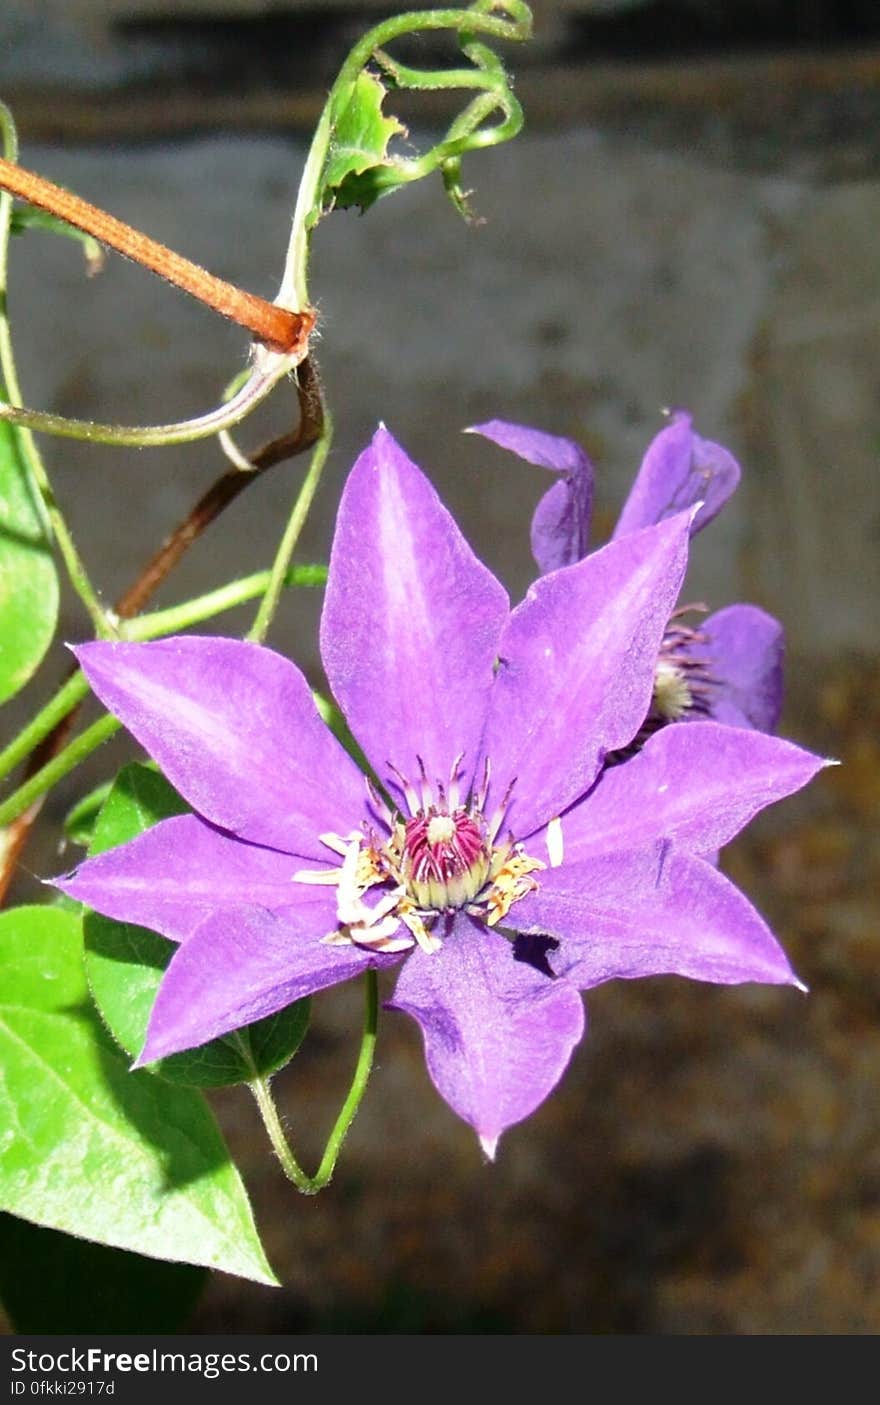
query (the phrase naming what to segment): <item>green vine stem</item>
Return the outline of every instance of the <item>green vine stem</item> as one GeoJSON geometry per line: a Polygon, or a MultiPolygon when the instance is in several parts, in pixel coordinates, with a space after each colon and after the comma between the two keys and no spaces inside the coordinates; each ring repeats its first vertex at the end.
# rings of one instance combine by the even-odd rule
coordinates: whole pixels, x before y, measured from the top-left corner
{"type": "Polygon", "coordinates": [[[18,819],[36,801],[82,762],[116,731],[121,725],[114,716],[105,715],[81,733],[15,791],[0,807],[0,829],[18,819]]]}
{"type": "Polygon", "coordinates": [[[309,468],[298,493],[269,575],[269,580],[254,622],[247,636],[249,640],[259,643],[263,642],[276,612],[287,575],[291,558],[317,490],[333,438],[333,419],[325,407],[322,432],[314,448],[309,468]]]}
{"type": "MultiPolygon", "coordinates": [[[[33,481],[40,495],[44,510],[72,585],[88,613],[98,637],[113,637],[112,626],[93,586],[56,500],[43,460],[27,427],[23,426],[18,433],[18,445],[33,481]]],[[[0,393],[5,393],[10,404],[0,401],[0,418],[15,420],[16,408],[22,401],[13,352],[7,305],[8,258],[12,211],[12,198],[0,192],[0,382],[0,393]]],[[[16,161],[18,152],[17,136],[12,115],[0,101],[0,130],[3,152],[7,160],[16,161]]]]}
{"type": "MultiPolygon", "coordinates": [[[[239,579],[178,605],[143,615],[121,624],[120,631],[123,638],[131,640],[145,640],[176,633],[211,619],[217,615],[265,595],[272,583],[273,573],[270,568],[239,579]]],[[[287,569],[281,579],[282,588],[300,587],[311,588],[324,586],[328,568],[319,564],[300,564],[287,569]]]]}
{"type": "Polygon", "coordinates": [[[478,0],[470,9],[452,8],[410,12],[387,20],[371,29],[352,50],[337,76],[320,118],[301,179],[283,275],[276,301],[283,305],[306,306],[308,301],[307,278],[310,232],[324,211],[322,179],[331,146],[335,124],[353,92],[358,76],[373,58],[389,70],[401,87],[428,88],[482,87],[492,89],[489,112],[499,107],[506,112],[506,122],[479,141],[472,129],[482,117],[462,115],[463,126],[452,136],[450,149],[441,151],[443,143],[420,162],[422,175],[459,156],[469,145],[494,144],[516,134],[523,119],[500,64],[482,45],[472,45],[469,55],[478,65],[475,69],[422,74],[394,63],[384,52],[384,47],[407,33],[447,29],[464,36],[465,52],[469,36],[477,33],[502,40],[525,41],[532,35],[532,17],[528,6],[520,0],[478,0]],[[470,142],[464,130],[471,121],[470,142]],[[455,82],[464,73],[465,82],[455,82]]]}
{"type": "Polygon", "coordinates": [[[81,671],[77,670],[59,689],[53,697],[0,753],[0,780],[6,776],[36,748],[39,744],[88,694],[88,685],[81,671]]]}
{"type": "MultiPolygon", "coordinates": [[[[390,164],[387,185],[413,181],[440,169],[447,190],[462,211],[465,201],[458,185],[459,162],[465,151],[504,142],[520,130],[523,116],[508,82],[503,66],[490,49],[475,40],[476,35],[519,42],[531,37],[532,15],[524,0],[476,0],[470,8],[449,8],[411,12],[387,20],[371,29],[353,49],[341,69],[322,112],[300,182],[282,280],[274,305],[284,308],[308,308],[307,271],[310,233],[324,211],[323,178],[336,124],[352,94],[359,74],[374,59],[398,87],[416,90],[467,88],[483,89],[452,124],[445,139],[420,158],[401,158],[390,164]],[[423,72],[398,63],[383,48],[405,34],[445,29],[456,34],[473,69],[423,72]],[[491,128],[484,125],[495,110],[503,113],[503,120],[491,128]]],[[[249,415],[308,354],[307,333],[295,350],[275,350],[261,343],[253,347],[254,362],[250,376],[230,401],[188,421],[156,426],[127,426],[72,419],[23,407],[19,394],[9,394],[14,404],[0,406],[0,418],[19,428],[96,443],[138,447],[175,445],[228,431],[249,415]]],[[[108,632],[104,615],[93,591],[88,604],[99,634],[108,632]]],[[[17,151],[7,128],[7,159],[15,162],[17,151]]],[[[80,567],[78,589],[87,594],[90,586],[80,567]]],[[[10,197],[4,194],[7,228],[11,209],[10,197]]]]}
{"type": "Polygon", "coordinates": [[[262,403],[274,388],[297,365],[297,358],[257,347],[257,360],[252,372],[234,397],[203,415],[184,421],[158,426],[122,426],[68,418],[19,406],[0,403],[0,418],[22,429],[83,441],[125,447],[161,447],[191,442],[212,436],[237,425],[262,403]]]}
{"type": "Polygon", "coordinates": [[[342,1146],[365,1093],[373,1063],[378,1023],[378,984],[375,970],[366,970],[365,975],[365,1002],[364,1025],[356,1067],[349,1091],[332,1130],[316,1173],[311,1177],[302,1170],[288,1142],[270,1090],[269,1079],[255,1078],[249,1085],[257,1103],[269,1139],[287,1178],[304,1194],[315,1194],[324,1189],[331,1180],[342,1146]]]}
{"type": "MultiPolygon", "coordinates": [[[[120,638],[132,641],[144,641],[176,633],[202,623],[265,594],[272,579],[272,570],[263,570],[237,580],[183,603],[118,623],[120,638]]],[[[77,670],[59,689],[53,697],[0,753],[0,780],[7,776],[88,694],[88,685],[81,671],[77,670]]],[[[328,568],[318,564],[302,564],[288,568],[281,584],[286,588],[312,588],[324,586],[328,568]]],[[[8,801],[15,800],[20,792],[15,792],[8,801]]]]}

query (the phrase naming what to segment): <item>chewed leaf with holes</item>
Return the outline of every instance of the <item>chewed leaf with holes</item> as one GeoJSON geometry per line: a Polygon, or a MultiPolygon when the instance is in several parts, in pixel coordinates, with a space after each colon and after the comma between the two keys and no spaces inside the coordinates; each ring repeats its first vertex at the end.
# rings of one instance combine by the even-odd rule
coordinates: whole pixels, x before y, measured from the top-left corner
{"type": "Polygon", "coordinates": [[[380,79],[370,73],[361,73],[335,125],[332,143],[323,178],[323,208],[358,206],[365,210],[378,198],[406,180],[403,172],[388,155],[389,142],[396,136],[405,135],[405,129],[395,118],[384,115],[381,109],[387,92],[380,79]]]}

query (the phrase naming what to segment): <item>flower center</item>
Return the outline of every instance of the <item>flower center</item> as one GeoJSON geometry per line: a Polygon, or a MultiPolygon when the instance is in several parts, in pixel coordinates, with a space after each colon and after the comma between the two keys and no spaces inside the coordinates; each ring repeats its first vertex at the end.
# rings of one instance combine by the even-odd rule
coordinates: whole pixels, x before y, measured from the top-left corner
{"type": "Polygon", "coordinates": [[[707,633],[685,623],[683,617],[696,611],[705,610],[703,605],[682,606],[674,612],[665,630],[655,671],[650,720],[660,724],[678,721],[689,715],[711,715],[712,692],[716,683],[698,646],[708,643],[707,633]]]}
{"type": "Polygon", "coordinates": [[[482,825],[462,807],[449,814],[432,806],[427,812],[420,812],[405,822],[400,867],[404,881],[415,903],[421,909],[442,911],[464,907],[476,897],[486,883],[491,864],[491,854],[482,825]]]}
{"type": "Polygon", "coordinates": [[[676,721],[681,719],[693,705],[693,698],[687,679],[673,661],[661,657],[656,666],[654,679],[652,699],[652,709],[656,715],[664,721],[676,721]]]}
{"type": "Polygon", "coordinates": [[[296,871],[293,881],[331,885],[337,889],[337,927],[321,939],[331,945],[354,944],[373,951],[399,952],[417,944],[428,954],[442,946],[443,916],[462,910],[491,927],[503,921],[512,906],[538,886],[533,875],[546,864],[530,857],[513,837],[496,842],[511,798],[512,784],[491,816],[485,815],[490,769],[486,761],[482,783],[464,805],[460,802],[459,759],[454,763],[448,784],[430,783],[422,764],[418,786],[411,784],[394,766],[389,766],[407,807],[388,805],[367,780],[370,818],[349,835],[323,834],[320,840],[343,860],[341,867],[296,871]]]}

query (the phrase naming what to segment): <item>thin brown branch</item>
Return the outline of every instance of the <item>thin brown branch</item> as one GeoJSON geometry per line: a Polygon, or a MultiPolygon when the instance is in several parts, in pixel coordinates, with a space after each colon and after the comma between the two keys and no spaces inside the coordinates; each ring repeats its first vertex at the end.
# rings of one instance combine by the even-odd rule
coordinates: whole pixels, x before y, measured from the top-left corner
{"type": "Polygon", "coordinates": [[[301,357],[305,352],[317,316],[311,308],[296,312],[280,307],[214,276],[203,268],[104,211],[54,183],[5,159],[0,158],[0,187],[31,205],[47,211],[139,264],[251,332],[255,338],[274,350],[301,357]]]}
{"type": "Polygon", "coordinates": [[[307,358],[298,366],[297,379],[300,419],[297,430],[267,443],[250,456],[251,472],[233,468],[223,474],[199,500],[188,515],[168,537],[115,607],[118,617],[128,619],[139,613],[191,545],[246,487],[269,468],[310,448],[321,434],[323,411],[318,375],[311,359],[307,358]]]}

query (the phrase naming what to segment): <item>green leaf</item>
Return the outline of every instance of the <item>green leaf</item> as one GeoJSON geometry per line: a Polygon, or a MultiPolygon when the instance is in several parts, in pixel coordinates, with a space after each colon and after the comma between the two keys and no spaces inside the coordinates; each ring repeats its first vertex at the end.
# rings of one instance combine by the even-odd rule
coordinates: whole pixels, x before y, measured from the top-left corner
{"type": "Polygon", "coordinates": [[[81,244],[85,258],[87,271],[91,277],[103,268],[105,255],[101,246],[94,238],[46,211],[30,206],[24,205],[13,208],[11,218],[10,231],[12,235],[22,235],[31,230],[43,231],[71,239],[81,244]]]}
{"type": "Polygon", "coordinates": [[[323,175],[321,205],[326,210],[336,205],[343,208],[355,205],[365,209],[383,194],[407,178],[402,174],[397,181],[392,180],[396,162],[387,155],[389,142],[396,136],[405,135],[406,130],[395,118],[382,115],[382,104],[388,92],[378,76],[362,71],[355,83],[348,101],[336,120],[328,158],[323,175]]]}
{"type": "Polygon", "coordinates": [[[37,1226],[9,1214],[0,1214],[0,1300],[18,1333],[169,1333],[180,1329],[189,1316],[206,1281],[207,1270],[192,1265],[167,1263],[37,1226]]]}
{"type": "Polygon", "coordinates": [[[156,1258],[200,1264],[269,1284],[276,1282],[259,1241],[246,1194],[209,1107],[196,1091],[170,1086],[147,1071],[131,1072],[94,1011],[84,978],[80,924],[71,913],[48,907],[28,907],[0,915],[0,1208],[37,1224],[156,1258]]]}
{"type": "Polygon", "coordinates": [[[63,832],[67,840],[83,847],[87,847],[92,843],[98,817],[112,787],[112,782],[108,781],[103,783],[83,797],[69,810],[63,821],[63,832]]]}
{"type": "Polygon", "coordinates": [[[44,518],[14,428],[0,421],[0,702],[4,702],[20,690],[36,670],[53,638],[57,621],[59,597],[58,578],[48,542],[44,518]]]}
{"type": "MultiPolygon", "coordinates": [[[[84,924],[87,978],[95,1001],[113,1036],[130,1055],[136,1056],[143,1047],[150,1012],[163,974],[175,950],[174,944],[146,928],[87,913],[84,924]]],[[[292,1059],[307,1031],[310,1003],[305,999],[236,1033],[158,1061],[149,1068],[170,1082],[199,1087],[235,1085],[274,1073],[292,1059]]],[[[158,771],[135,763],[120,771],[99,817],[90,851],[91,856],[130,840],[160,820],[186,811],[186,805],[158,771]]]]}

